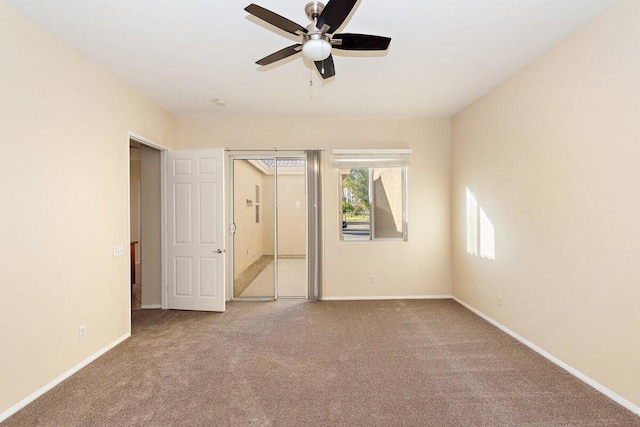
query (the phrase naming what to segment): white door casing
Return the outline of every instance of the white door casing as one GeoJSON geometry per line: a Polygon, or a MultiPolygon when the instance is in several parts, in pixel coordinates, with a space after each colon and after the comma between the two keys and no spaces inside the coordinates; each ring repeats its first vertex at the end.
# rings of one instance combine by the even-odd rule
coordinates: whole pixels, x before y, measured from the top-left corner
{"type": "Polygon", "coordinates": [[[166,270],[167,274],[166,307],[170,309],[209,311],[223,312],[225,308],[225,290],[224,217],[224,149],[219,149],[169,151],[166,156],[167,178],[166,184],[167,216],[166,239],[166,270]]]}

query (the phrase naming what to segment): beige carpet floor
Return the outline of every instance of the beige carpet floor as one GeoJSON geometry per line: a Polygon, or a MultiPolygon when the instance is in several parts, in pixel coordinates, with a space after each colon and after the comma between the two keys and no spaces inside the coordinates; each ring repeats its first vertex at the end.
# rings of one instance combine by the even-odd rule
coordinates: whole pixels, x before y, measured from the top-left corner
{"type": "Polygon", "coordinates": [[[6,427],[23,426],[535,426],[640,426],[639,418],[452,301],[398,301],[310,302],[293,300],[271,302],[231,302],[225,314],[153,310],[134,311],[132,337],[6,421],[6,427]]]}

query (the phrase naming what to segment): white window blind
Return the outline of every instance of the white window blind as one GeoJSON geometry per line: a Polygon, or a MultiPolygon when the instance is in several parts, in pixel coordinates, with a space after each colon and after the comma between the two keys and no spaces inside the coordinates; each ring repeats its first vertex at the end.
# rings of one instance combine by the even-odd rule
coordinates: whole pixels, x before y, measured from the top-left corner
{"type": "Polygon", "coordinates": [[[378,168],[385,167],[403,167],[409,165],[409,160],[412,150],[410,149],[334,149],[332,152],[334,159],[334,167],[338,169],[349,169],[367,167],[374,167],[378,168]]]}

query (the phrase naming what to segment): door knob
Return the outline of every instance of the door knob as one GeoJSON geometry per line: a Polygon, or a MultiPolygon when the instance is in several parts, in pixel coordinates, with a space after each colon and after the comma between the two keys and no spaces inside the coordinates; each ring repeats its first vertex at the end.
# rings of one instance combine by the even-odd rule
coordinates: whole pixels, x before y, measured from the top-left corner
{"type": "Polygon", "coordinates": [[[224,250],[220,249],[218,249],[218,250],[213,252],[220,254],[224,253],[224,250]]]}

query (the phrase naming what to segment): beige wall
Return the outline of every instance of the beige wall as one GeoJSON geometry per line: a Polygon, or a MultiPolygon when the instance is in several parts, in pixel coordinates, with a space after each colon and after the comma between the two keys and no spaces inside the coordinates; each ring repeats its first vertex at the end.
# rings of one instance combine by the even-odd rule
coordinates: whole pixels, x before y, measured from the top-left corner
{"type": "Polygon", "coordinates": [[[237,148],[324,148],[324,233],[324,285],[326,297],[343,297],[445,295],[451,295],[450,204],[450,120],[328,120],[263,118],[229,118],[222,120],[192,119],[180,121],[180,148],[232,147],[237,148]],[[338,171],[332,167],[331,152],[332,148],[413,148],[409,173],[409,242],[338,243],[340,221],[338,181],[338,171]],[[377,275],[377,283],[371,284],[369,279],[372,274],[377,275]]]}
{"type": "Polygon", "coordinates": [[[640,261],[640,89],[640,1],[623,0],[454,118],[452,126],[454,295],[458,297],[632,403],[640,406],[640,261]],[[496,261],[490,261],[465,254],[465,186],[470,188],[496,228],[496,261]],[[485,297],[477,295],[478,285],[485,287],[485,297]],[[502,295],[502,307],[497,305],[497,295],[502,295]]]}
{"type": "Polygon", "coordinates": [[[129,149],[127,130],[170,146],[174,143],[177,132],[177,119],[21,16],[4,3],[0,2],[0,61],[2,94],[0,98],[0,177],[3,206],[0,213],[2,295],[0,302],[0,414],[106,346],[130,332],[129,292],[129,257],[128,202],[129,149]],[[113,245],[122,245],[126,255],[113,258],[113,245]],[[78,338],[79,325],[86,325],[87,336],[81,342],[78,338]]]}

